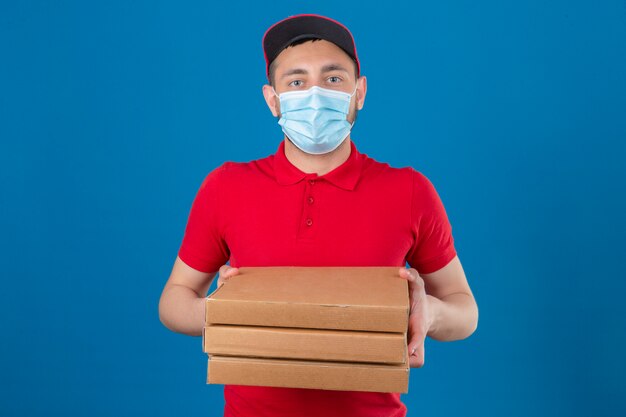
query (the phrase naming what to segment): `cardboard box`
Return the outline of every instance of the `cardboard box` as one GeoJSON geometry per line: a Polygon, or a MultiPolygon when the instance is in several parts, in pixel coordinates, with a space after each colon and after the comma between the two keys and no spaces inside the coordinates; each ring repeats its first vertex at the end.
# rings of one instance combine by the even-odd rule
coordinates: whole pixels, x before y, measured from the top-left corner
{"type": "Polygon", "coordinates": [[[328,361],[361,362],[397,364],[403,364],[407,357],[407,346],[406,333],[393,333],[292,328],[225,325],[211,325],[204,328],[203,337],[204,352],[210,355],[317,360],[328,361]]]}
{"type": "Polygon", "coordinates": [[[309,328],[403,333],[407,331],[409,310],[408,281],[399,277],[398,267],[240,267],[238,275],[231,278],[206,298],[206,324],[223,324],[296,328],[309,328]]]}
{"type": "Polygon", "coordinates": [[[203,349],[209,356],[207,383],[375,392],[408,392],[409,363],[406,344],[409,310],[408,281],[399,277],[398,267],[240,267],[238,273],[207,297],[203,349]]]}
{"type": "Polygon", "coordinates": [[[408,358],[404,365],[392,365],[328,362],[232,357],[210,356],[208,362],[207,384],[229,384],[276,387],[292,387],[314,389],[404,393],[408,393],[409,371],[408,358]]]}

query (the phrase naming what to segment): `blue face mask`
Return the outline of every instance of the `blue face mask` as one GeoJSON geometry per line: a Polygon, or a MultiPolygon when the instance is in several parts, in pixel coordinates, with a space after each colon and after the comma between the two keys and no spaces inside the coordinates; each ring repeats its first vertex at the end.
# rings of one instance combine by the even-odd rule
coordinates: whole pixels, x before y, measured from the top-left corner
{"type": "Polygon", "coordinates": [[[306,90],[290,91],[279,94],[274,93],[280,100],[281,117],[278,122],[289,139],[302,151],[311,154],[322,154],[330,152],[337,148],[349,134],[354,123],[349,123],[346,118],[349,112],[351,99],[357,89],[351,94],[344,92],[314,86],[306,90]]]}

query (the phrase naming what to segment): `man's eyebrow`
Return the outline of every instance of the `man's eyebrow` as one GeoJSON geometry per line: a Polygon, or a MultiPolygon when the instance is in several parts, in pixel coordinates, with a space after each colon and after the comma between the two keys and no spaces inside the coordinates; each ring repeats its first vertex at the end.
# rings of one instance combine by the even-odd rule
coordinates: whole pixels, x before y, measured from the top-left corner
{"type": "Polygon", "coordinates": [[[295,68],[291,69],[286,71],[286,72],[282,74],[280,78],[282,79],[289,76],[297,74],[308,74],[308,73],[305,69],[299,68],[295,68]]]}
{"type": "MultiPolygon", "coordinates": [[[[321,72],[325,73],[333,71],[339,71],[350,72],[346,68],[339,64],[333,63],[334,64],[329,64],[322,67],[321,72]]],[[[291,68],[281,75],[280,79],[293,75],[304,75],[308,74],[308,71],[302,68],[291,68]]]]}
{"type": "Polygon", "coordinates": [[[339,64],[329,64],[322,67],[322,72],[324,73],[338,70],[341,71],[348,72],[348,70],[339,64]]]}

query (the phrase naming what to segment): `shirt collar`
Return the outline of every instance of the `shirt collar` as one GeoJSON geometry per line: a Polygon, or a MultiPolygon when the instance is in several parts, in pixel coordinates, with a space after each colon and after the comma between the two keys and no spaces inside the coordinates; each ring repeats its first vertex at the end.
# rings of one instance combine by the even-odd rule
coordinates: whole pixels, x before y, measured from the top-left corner
{"type": "Polygon", "coordinates": [[[286,158],[285,151],[285,139],[280,144],[274,158],[273,164],[277,182],[282,185],[289,185],[297,183],[305,179],[323,179],[345,190],[353,190],[360,177],[363,163],[363,155],[358,152],[354,143],[350,140],[351,151],[348,159],[339,166],[331,171],[321,176],[314,173],[307,174],[296,167],[286,158]]]}

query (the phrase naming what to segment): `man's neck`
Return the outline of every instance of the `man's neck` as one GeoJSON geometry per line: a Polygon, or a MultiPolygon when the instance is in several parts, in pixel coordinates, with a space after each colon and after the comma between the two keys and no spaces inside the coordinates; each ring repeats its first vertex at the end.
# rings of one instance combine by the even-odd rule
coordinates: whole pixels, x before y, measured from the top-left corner
{"type": "Polygon", "coordinates": [[[328,153],[319,155],[309,154],[302,151],[293,144],[290,140],[285,137],[285,156],[292,164],[305,173],[316,173],[321,176],[329,172],[343,164],[349,157],[351,152],[350,137],[348,136],[336,149],[328,153]]]}

